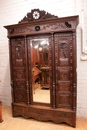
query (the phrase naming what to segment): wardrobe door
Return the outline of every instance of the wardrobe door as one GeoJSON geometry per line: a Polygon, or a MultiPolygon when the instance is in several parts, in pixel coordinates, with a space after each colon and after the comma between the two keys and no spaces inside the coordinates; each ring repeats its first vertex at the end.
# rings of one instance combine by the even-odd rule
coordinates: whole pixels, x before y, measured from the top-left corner
{"type": "Polygon", "coordinates": [[[50,106],[52,100],[51,96],[52,90],[51,92],[52,88],[52,53],[51,40],[51,36],[49,35],[46,36],[44,35],[40,36],[31,36],[27,37],[28,53],[28,65],[29,77],[30,89],[31,103],[34,104],[41,104],[41,105],[43,104],[49,106],[50,106]]]}
{"type": "Polygon", "coordinates": [[[17,102],[15,103],[21,102],[26,103],[27,101],[27,95],[26,80],[26,64],[25,60],[26,62],[25,55],[25,45],[24,38],[22,37],[18,38],[13,38],[10,40],[10,44],[11,60],[11,74],[12,90],[12,94],[13,102],[17,102]]]}
{"type": "Polygon", "coordinates": [[[72,101],[73,103],[72,95],[73,79],[73,63],[74,65],[73,56],[73,46],[72,33],[66,34],[62,33],[60,34],[56,34],[54,35],[55,43],[55,67],[56,83],[56,107],[63,108],[72,108],[72,101]]]}

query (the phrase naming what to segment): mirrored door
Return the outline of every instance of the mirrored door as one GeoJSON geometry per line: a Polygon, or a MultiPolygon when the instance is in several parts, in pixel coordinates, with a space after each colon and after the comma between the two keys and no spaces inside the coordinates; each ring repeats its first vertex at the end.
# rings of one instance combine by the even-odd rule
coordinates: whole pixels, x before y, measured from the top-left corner
{"type": "Polygon", "coordinates": [[[33,102],[48,103],[50,103],[50,78],[49,71],[50,67],[49,62],[49,39],[47,38],[35,38],[37,39],[32,39],[30,40],[31,52],[31,60],[32,76],[32,88],[33,98],[33,102]]]}

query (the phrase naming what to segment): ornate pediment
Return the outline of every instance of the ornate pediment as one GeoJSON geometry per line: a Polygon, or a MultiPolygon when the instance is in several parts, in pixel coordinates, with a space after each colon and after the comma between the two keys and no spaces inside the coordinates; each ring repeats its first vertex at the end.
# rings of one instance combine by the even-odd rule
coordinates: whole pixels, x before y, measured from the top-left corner
{"type": "Polygon", "coordinates": [[[36,20],[49,19],[49,18],[53,19],[51,18],[55,19],[53,18],[58,18],[58,16],[55,16],[43,10],[36,9],[32,9],[34,10],[30,10],[32,11],[28,13],[27,14],[20,22],[19,20],[19,23],[23,23],[36,20]]]}

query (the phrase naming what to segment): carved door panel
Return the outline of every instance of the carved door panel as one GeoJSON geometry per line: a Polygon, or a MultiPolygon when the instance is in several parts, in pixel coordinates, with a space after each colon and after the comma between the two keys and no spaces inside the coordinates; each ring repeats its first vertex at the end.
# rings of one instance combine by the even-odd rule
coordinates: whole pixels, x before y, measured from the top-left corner
{"type": "Polygon", "coordinates": [[[10,44],[12,56],[11,55],[12,62],[11,60],[12,64],[12,67],[13,65],[12,70],[12,75],[13,89],[12,87],[13,91],[12,89],[13,95],[13,102],[26,102],[27,100],[27,95],[26,80],[26,64],[25,59],[26,61],[25,56],[25,47],[24,38],[13,38],[15,39],[11,39],[11,44],[10,44]]]}
{"type": "Polygon", "coordinates": [[[73,47],[72,38],[72,33],[70,34],[55,34],[54,38],[55,36],[55,64],[56,68],[55,66],[56,78],[56,107],[62,107],[71,108],[72,106],[72,90],[73,82],[72,84],[73,78],[73,72],[74,74],[73,69],[73,49],[72,51],[73,47]]]}

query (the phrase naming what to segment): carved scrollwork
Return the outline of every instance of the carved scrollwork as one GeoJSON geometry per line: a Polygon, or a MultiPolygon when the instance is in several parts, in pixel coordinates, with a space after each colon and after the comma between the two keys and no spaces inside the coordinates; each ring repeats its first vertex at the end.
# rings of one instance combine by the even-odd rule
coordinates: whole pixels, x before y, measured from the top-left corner
{"type": "Polygon", "coordinates": [[[32,12],[27,13],[27,15],[20,21],[18,22],[21,23],[32,21],[37,19],[34,19],[33,17],[33,12],[34,12],[38,11],[40,15],[39,19],[38,20],[45,19],[54,18],[58,18],[58,16],[55,16],[43,10],[36,9],[32,10],[30,11],[32,12]]]}
{"type": "Polygon", "coordinates": [[[69,28],[71,28],[72,27],[70,23],[69,22],[65,22],[65,25],[69,28]]]}
{"type": "Polygon", "coordinates": [[[14,33],[14,29],[9,29],[8,32],[9,34],[13,34],[14,33]]]}
{"type": "MultiPolygon", "coordinates": [[[[10,29],[8,29],[8,32],[10,35],[13,34],[25,33],[32,32],[32,33],[36,31],[50,31],[48,30],[52,31],[65,29],[70,28],[64,24],[66,23],[64,22],[59,23],[61,22],[56,22],[58,23],[53,23],[41,25],[38,25],[34,27],[35,26],[28,27],[24,27],[26,28],[22,27],[10,29]]],[[[73,25],[73,23],[71,20],[71,25],[73,25]]],[[[71,26],[72,29],[74,26],[71,26]]]]}

